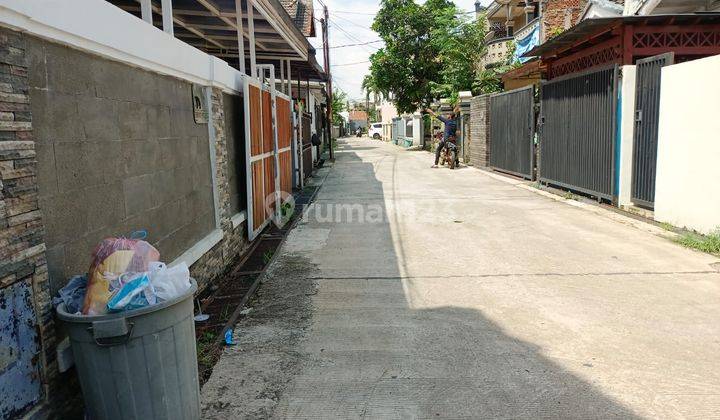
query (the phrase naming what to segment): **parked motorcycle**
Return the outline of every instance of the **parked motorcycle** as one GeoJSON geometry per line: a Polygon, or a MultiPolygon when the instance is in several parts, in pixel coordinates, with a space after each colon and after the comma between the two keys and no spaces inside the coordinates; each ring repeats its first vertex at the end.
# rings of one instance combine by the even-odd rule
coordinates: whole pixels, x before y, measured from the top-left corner
{"type": "Polygon", "coordinates": [[[445,143],[440,155],[440,166],[444,165],[447,163],[450,169],[455,169],[455,167],[459,166],[458,150],[455,137],[450,137],[445,143]]]}
{"type": "Polygon", "coordinates": [[[361,137],[362,135],[362,131],[359,127],[356,131],[356,137],[361,137]]]}

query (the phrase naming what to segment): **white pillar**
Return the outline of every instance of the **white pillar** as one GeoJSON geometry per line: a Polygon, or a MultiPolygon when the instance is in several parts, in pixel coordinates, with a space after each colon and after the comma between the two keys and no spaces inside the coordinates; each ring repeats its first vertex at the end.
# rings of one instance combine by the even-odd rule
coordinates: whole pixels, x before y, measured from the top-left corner
{"type": "Polygon", "coordinates": [[[284,93],[285,89],[285,69],[284,60],[280,59],[279,61],[280,73],[280,91],[284,93]]]}
{"type": "Polygon", "coordinates": [[[235,0],[237,33],[238,43],[239,69],[242,73],[246,73],[245,66],[244,40],[243,27],[242,8],[241,4],[241,0],[235,0]]]}
{"type": "Polygon", "coordinates": [[[143,20],[152,25],[153,24],[152,15],[151,0],[140,0],[141,6],[141,16],[143,20]]]}
{"type": "Polygon", "coordinates": [[[633,157],[635,118],[636,69],[635,65],[626,65],[621,67],[621,72],[622,76],[619,83],[621,99],[620,138],[620,161],[618,165],[619,177],[618,206],[629,206],[633,204],[631,195],[632,185],[633,157]]]}
{"type": "Polygon", "coordinates": [[[173,20],[172,13],[172,0],[162,0],[161,3],[162,16],[163,26],[163,31],[169,34],[169,35],[174,36],[173,20]]]}
{"type": "Polygon", "coordinates": [[[290,72],[290,60],[287,60],[288,68],[288,96],[292,98],[292,75],[290,72]]]}
{"type": "Polygon", "coordinates": [[[254,4],[253,0],[247,0],[248,10],[247,9],[248,19],[248,23],[249,43],[250,57],[251,75],[254,79],[257,77],[256,64],[255,36],[254,31],[254,4]]]}

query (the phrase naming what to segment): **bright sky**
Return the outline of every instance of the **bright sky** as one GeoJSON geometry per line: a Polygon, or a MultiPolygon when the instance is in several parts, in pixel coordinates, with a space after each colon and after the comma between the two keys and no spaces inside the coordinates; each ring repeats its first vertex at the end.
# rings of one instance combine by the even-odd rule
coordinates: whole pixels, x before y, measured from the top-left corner
{"type": "MultiPolygon", "coordinates": [[[[364,95],[361,89],[362,79],[369,70],[369,56],[383,46],[382,42],[339,48],[332,48],[338,46],[363,43],[380,39],[378,35],[370,29],[375,14],[379,9],[379,0],[322,0],[328,7],[330,15],[329,39],[330,47],[331,67],[334,87],[338,87],[346,93],[350,99],[364,99],[364,95]]],[[[310,38],[310,42],[316,49],[316,57],[322,67],[323,62],[321,28],[320,22],[316,20],[316,38],[310,38]]],[[[454,0],[456,5],[463,10],[474,11],[474,0],[454,0]]],[[[320,19],[323,15],[322,4],[315,0],[315,18],[320,19]]],[[[484,4],[488,4],[493,0],[480,0],[484,4]]]]}

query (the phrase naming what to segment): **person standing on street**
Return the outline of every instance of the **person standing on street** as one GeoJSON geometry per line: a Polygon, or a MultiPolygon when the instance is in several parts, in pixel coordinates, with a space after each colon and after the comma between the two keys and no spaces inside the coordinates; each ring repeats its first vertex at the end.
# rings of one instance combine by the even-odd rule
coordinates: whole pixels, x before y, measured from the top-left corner
{"type": "Polygon", "coordinates": [[[443,137],[436,149],[435,154],[435,159],[434,163],[430,168],[437,168],[438,166],[440,154],[447,141],[455,138],[456,134],[457,127],[456,114],[455,112],[450,113],[447,118],[437,114],[431,109],[427,107],[426,112],[435,117],[444,123],[444,130],[443,137]]]}

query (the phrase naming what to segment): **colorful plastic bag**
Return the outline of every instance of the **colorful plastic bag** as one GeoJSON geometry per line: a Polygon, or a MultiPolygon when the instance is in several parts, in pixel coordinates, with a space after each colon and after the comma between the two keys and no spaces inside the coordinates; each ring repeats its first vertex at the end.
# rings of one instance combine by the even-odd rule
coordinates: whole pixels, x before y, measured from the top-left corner
{"type": "Polygon", "coordinates": [[[149,262],[159,260],[159,252],[147,242],[139,239],[119,238],[106,238],[98,244],[92,255],[92,261],[88,273],[88,288],[85,296],[82,313],[88,315],[98,315],[107,313],[107,305],[111,295],[110,282],[115,280],[124,273],[138,273],[148,271],[149,262]]]}
{"type": "Polygon", "coordinates": [[[150,283],[147,273],[139,273],[133,276],[128,275],[131,279],[123,284],[120,289],[113,293],[107,304],[107,308],[109,312],[115,312],[136,309],[151,305],[156,303],[155,296],[150,283]]]}

